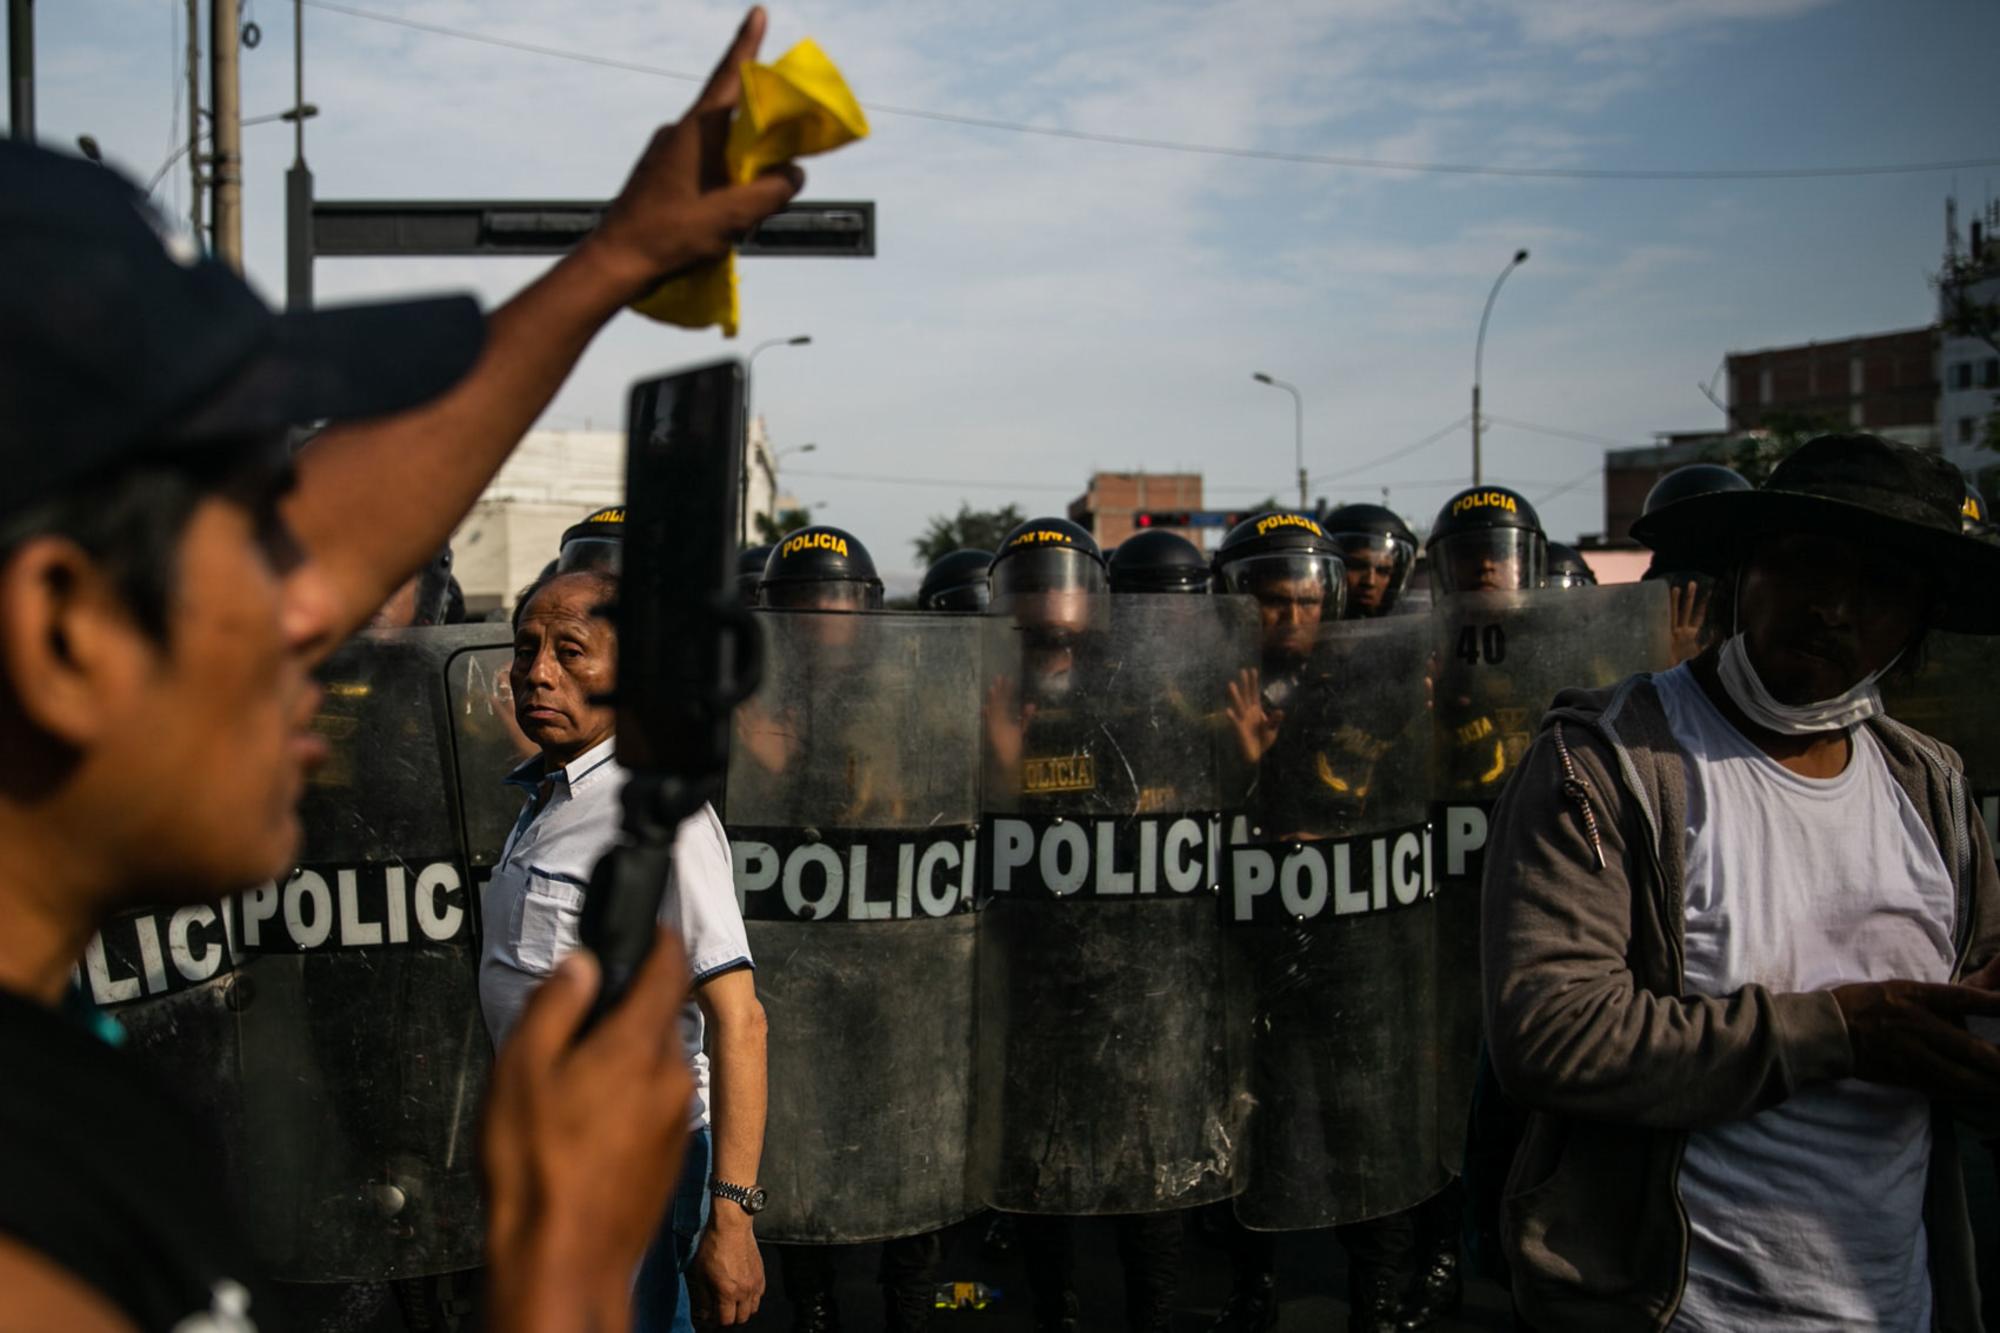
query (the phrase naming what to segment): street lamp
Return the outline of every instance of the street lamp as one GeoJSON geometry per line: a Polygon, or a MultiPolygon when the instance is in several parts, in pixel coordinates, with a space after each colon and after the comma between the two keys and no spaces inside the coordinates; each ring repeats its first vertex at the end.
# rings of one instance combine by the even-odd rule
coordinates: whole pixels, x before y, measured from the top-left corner
{"type": "Polygon", "coordinates": [[[1529,260],[1529,251],[1524,248],[1518,250],[1496,280],[1490,292],[1482,314],[1475,351],[1475,372],[1472,389],[1472,483],[1475,487],[1481,483],[1481,375],[1483,360],[1483,344],[1490,312],[1501,286],[1512,271],[1529,260]]]}
{"type": "MultiPolygon", "coordinates": [[[[745,383],[746,411],[754,405],[754,362],[761,353],[774,347],[811,345],[812,339],[809,334],[763,341],[752,348],[745,360],[745,383]]],[[[748,495],[750,474],[749,442],[747,432],[742,445],[739,504],[739,544],[748,545],[749,510],[748,495]]]]}
{"type": "Polygon", "coordinates": [[[1253,372],[1253,379],[1260,383],[1285,390],[1293,396],[1295,407],[1295,456],[1299,493],[1299,507],[1302,512],[1308,508],[1308,484],[1306,471],[1303,464],[1303,419],[1302,398],[1297,387],[1263,372],[1253,372]]]}

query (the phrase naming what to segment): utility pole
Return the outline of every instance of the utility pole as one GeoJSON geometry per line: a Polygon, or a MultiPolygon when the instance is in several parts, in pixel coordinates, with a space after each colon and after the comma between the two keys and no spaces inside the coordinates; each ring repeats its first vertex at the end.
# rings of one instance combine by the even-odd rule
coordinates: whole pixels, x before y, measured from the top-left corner
{"type": "Polygon", "coordinates": [[[289,115],[295,126],[295,159],[286,176],[287,236],[286,240],[287,306],[293,310],[305,310],[313,304],[313,258],[311,244],[311,218],[313,195],[313,178],[304,158],[304,124],[306,119],[303,89],[303,0],[294,0],[294,42],[295,88],[294,104],[289,115]]]}
{"type": "Polygon", "coordinates": [[[185,0],[187,41],[186,50],[186,68],[188,111],[188,155],[191,183],[190,224],[195,241],[199,244],[205,232],[204,207],[206,183],[202,145],[202,107],[200,69],[199,0],[185,0]]]}
{"type": "Polygon", "coordinates": [[[239,63],[240,35],[238,0],[211,0],[211,106],[213,126],[213,152],[211,161],[213,253],[239,271],[243,268],[241,205],[242,167],[239,63]]]}
{"type": "Polygon", "coordinates": [[[10,137],[16,141],[32,142],[35,136],[34,57],[33,0],[9,0],[9,101],[10,137]]]}

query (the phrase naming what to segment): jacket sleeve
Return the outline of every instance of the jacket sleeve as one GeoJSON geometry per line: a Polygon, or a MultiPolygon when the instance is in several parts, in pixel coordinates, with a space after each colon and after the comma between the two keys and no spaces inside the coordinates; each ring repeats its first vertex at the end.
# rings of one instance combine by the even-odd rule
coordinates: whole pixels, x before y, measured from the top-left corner
{"type": "Polygon", "coordinates": [[[1665,959],[1669,943],[1658,939],[1635,946],[1635,933],[1668,929],[1677,940],[1679,903],[1643,901],[1637,894],[1663,898],[1656,853],[1646,844],[1645,822],[1613,772],[1610,745],[1591,728],[1571,722],[1562,735],[1590,804],[1604,859],[1599,869],[1588,823],[1564,787],[1566,775],[1551,730],[1544,730],[1521,763],[1493,814],[1482,898],[1482,956],[1485,1017],[1491,1062],[1507,1093],[1532,1108],[1561,1115],[1684,1130],[1726,1123],[1780,1102],[1802,1085],[1849,1074],[1853,1056],[1843,1020],[1830,993],[1776,994],[1754,985],[1724,998],[1684,997],[1647,990],[1633,974],[1634,957],[1665,959]]]}
{"type": "MultiPolygon", "coordinates": [[[[1974,972],[2000,954],[2000,869],[1996,869],[1994,851],[1976,798],[1969,791],[1965,797],[1972,840],[1971,860],[1972,888],[1969,898],[1972,917],[1960,976],[1974,972]]],[[[1972,1126],[1983,1139],[2000,1138],[2000,1107],[1989,1103],[1954,1102],[1950,1108],[1957,1117],[1972,1126]]]]}

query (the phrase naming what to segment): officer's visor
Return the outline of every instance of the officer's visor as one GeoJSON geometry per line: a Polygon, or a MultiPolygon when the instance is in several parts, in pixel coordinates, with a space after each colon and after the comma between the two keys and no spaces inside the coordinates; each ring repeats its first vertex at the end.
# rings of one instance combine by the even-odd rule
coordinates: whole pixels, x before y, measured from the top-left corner
{"type": "Polygon", "coordinates": [[[1251,556],[1230,562],[1220,570],[1226,592],[1253,596],[1264,609],[1294,614],[1303,619],[1314,617],[1322,621],[1336,621],[1343,615],[1347,594],[1344,563],[1339,556],[1320,553],[1290,552],[1251,556]]]}
{"type": "Polygon", "coordinates": [[[1433,591],[1439,595],[1471,591],[1514,591],[1541,587],[1545,576],[1546,546],[1542,534],[1525,528],[1482,528],[1440,537],[1433,548],[1430,569],[1433,591]]]}
{"type": "Polygon", "coordinates": [[[767,581],[760,587],[761,605],[776,609],[857,612],[881,609],[883,602],[883,588],[879,581],[864,582],[852,580],[809,580],[805,581],[767,581]]]}
{"type": "Polygon", "coordinates": [[[622,539],[599,537],[578,537],[564,543],[560,550],[557,565],[557,573],[601,570],[616,574],[620,572],[622,565],[622,539]]]}
{"type": "Polygon", "coordinates": [[[1105,591],[1105,576],[1101,563],[1083,551],[1069,547],[1051,546],[1015,552],[996,562],[990,572],[991,595],[995,600],[1032,593],[1071,592],[1093,594],[1105,591]]]}

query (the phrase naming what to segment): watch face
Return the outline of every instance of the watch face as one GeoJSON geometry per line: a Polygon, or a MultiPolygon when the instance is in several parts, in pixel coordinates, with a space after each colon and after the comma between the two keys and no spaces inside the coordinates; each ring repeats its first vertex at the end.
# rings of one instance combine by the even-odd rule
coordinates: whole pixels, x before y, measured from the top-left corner
{"type": "Polygon", "coordinates": [[[765,1189],[758,1187],[750,1191],[749,1200],[749,1212],[755,1213],[763,1211],[767,1205],[768,1195],[765,1189]]]}

